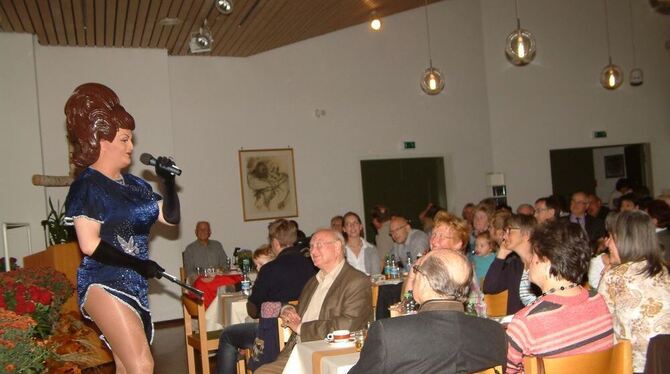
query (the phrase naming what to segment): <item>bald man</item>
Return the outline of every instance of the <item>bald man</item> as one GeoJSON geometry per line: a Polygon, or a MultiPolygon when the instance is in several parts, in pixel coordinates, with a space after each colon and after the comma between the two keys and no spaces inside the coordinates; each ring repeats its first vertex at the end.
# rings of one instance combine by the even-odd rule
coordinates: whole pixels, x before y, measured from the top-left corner
{"type": "Polygon", "coordinates": [[[472,267],[465,256],[456,251],[431,251],[414,269],[417,273],[413,281],[414,297],[421,306],[417,314],[396,318],[379,320],[372,325],[358,362],[348,373],[352,374],[365,373],[367,374],[404,372],[419,373],[446,373],[475,372],[506,363],[506,339],[504,329],[497,322],[464,314],[463,306],[473,274],[472,267]]]}
{"type": "Polygon", "coordinates": [[[413,260],[416,259],[417,255],[426,251],[429,249],[428,235],[422,231],[411,228],[409,221],[405,218],[400,216],[392,216],[390,223],[390,235],[394,242],[389,254],[395,255],[396,260],[401,262],[404,268],[406,268],[407,251],[409,252],[413,260]]]}

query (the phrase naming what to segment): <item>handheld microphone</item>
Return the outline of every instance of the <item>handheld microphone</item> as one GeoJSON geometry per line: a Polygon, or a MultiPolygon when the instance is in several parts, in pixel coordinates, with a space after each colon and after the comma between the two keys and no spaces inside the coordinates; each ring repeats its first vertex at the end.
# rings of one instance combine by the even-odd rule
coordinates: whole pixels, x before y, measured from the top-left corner
{"type": "Polygon", "coordinates": [[[155,166],[158,168],[171,173],[175,175],[181,175],[182,170],[174,164],[170,166],[161,166],[159,163],[157,166],[157,160],[151,154],[145,153],[141,153],[140,160],[143,164],[151,166],[155,166]]]}

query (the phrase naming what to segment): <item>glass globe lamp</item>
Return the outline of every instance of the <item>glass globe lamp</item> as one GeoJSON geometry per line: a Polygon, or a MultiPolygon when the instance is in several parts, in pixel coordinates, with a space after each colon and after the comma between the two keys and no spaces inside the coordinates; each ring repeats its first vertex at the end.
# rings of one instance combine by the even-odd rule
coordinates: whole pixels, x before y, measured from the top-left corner
{"type": "Polygon", "coordinates": [[[621,69],[610,61],[610,63],[602,70],[600,78],[601,85],[606,89],[610,90],[614,90],[621,86],[623,82],[623,73],[621,69]]]}
{"type": "Polygon", "coordinates": [[[536,44],[533,36],[529,31],[519,27],[508,35],[506,42],[506,47],[505,52],[509,61],[515,65],[522,66],[531,62],[535,56],[536,50],[536,44]]]}
{"type": "Polygon", "coordinates": [[[441,73],[439,70],[431,66],[424,72],[421,82],[421,88],[426,94],[431,95],[435,95],[439,94],[444,89],[445,83],[441,73]]]}

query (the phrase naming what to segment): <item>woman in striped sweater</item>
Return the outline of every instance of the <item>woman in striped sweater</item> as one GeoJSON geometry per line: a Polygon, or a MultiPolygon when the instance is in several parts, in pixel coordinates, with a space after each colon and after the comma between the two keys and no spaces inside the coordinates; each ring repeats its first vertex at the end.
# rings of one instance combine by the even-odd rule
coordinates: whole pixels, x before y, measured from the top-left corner
{"type": "Polygon", "coordinates": [[[524,373],[523,357],[529,355],[548,357],[557,357],[603,350],[611,347],[614,341],[612,319],[603,297],[594,291],[589,291],[581,287],[580,283],[587,271],[591,252],[586,235],[579,225],[563,221],[548,223],[536,230],[531,237],[533,256],[529,269],[530,280],[542,289],[543,294],[536,301],[517,312],[507,329],[508,341],[507,373],[524,373]]]}

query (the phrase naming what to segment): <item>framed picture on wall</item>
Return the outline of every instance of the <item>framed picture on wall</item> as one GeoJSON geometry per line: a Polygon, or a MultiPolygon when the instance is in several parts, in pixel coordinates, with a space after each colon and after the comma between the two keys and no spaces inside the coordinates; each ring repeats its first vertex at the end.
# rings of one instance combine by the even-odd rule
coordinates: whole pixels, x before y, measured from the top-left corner
{"type": "Polygon", "coordinates": [[[244,221],[262,220],[291,217],[297,217],[298,211],[293,151],[290,147],[281,149],[271,149],[239,150],[239,157],[241,188],[244,221]]]}
{"type": "Polygon", "coordinates": [[[617,178],[625,176],[625,163],[623,154],[619,154],[615,155],[604,156],[605,172],[606,178],[617,178]]]}

